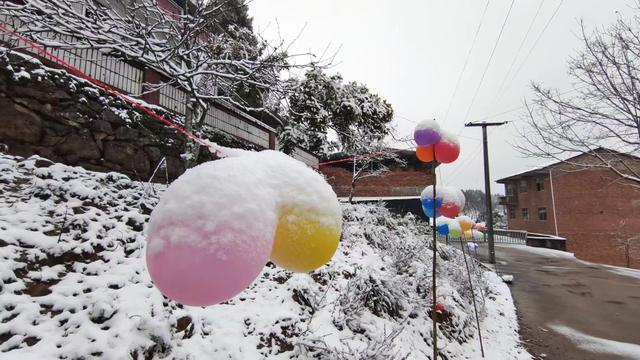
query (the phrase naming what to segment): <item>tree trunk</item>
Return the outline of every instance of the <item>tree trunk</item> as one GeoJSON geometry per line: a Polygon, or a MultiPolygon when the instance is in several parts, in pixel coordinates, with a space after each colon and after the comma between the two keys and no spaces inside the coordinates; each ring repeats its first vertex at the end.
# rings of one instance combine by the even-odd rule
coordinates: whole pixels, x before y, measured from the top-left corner
{"type": "MultiPolygon", "coordinates": [[[[202,125],[202,122],[207,111],[208,110],[196,104],[192,107],[187,107],[185,118],[185,129],[190,132],[195,134],[195,128],[200,129],[202,125]]],[[[201,147],[200,144],[190,139],[186,139],[184,157],[186,169],[196,166],[201,147]]]]}
{"type": "Polygon", "coordinates": [[[349,198],[348,200],[350,204],[353,204],[353,202],[352,200],[355,192],[355,188],[356,182],[357,179],[353,179],[351,183],[350,194],[349,193],[349,198]]]}

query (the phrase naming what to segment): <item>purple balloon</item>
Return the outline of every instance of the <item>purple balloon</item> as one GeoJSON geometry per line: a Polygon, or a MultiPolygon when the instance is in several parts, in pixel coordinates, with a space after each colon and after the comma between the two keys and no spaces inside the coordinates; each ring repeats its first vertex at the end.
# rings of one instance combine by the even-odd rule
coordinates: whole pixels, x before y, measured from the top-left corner
{"type": "Polygon", "coordinates": [[[418,146],[430,146],[440,141],[441,137],[439,131],[432,129],[422,129],[414,131],[414,140],[418,146]]]}

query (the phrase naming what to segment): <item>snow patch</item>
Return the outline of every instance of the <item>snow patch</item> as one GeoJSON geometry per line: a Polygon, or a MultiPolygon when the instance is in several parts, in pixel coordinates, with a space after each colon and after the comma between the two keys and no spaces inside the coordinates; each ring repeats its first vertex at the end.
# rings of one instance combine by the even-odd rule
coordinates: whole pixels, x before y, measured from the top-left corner
{"type": "Polygon", "coordinates": [[[561,325],[550,325],[549,327],[555,331],[567,337],[580,348],[590,352],[602,354],[609,354],[627,357],[633,359],[640,359],[640,345],[616,341],[597,337],[586,334],[569,327],[561,325]]]}

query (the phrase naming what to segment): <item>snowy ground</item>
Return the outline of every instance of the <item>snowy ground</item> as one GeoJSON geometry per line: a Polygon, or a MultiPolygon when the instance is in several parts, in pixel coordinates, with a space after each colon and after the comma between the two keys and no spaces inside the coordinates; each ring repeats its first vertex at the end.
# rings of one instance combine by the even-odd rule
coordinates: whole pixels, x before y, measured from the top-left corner
{"type": "MultiPolygon", "coordinates": [[[[344,231],[340,248],[331,263],[312,274],[293,274],[268,264],[259,278],[249,289],[227,303],[207,308],[185,307],[163,298],[150,281],[144,259],[145,233],[149,215],[164,187],[135,182],[117,173],[101,174],[53,163],[40,158],[22,159],[0,154],[0,359],[153,358],[192,359],[307,359],[426,359],[431,352],[430,285],[430,246],[425,225],[412,217],[399,218],[374,205],[343,205],[344,231]]],[[[468,283],[461,254],[458,250],[442,245],[438,267],[439,299],[447,308],[441,318],[439,343],[442,355],[448,359],[481,359],[468,283]]],[[[515,311],[508,287],[494,274],[474,263],[473,277],[481,312],[483,336],[487,359],[531,359],[519,344],[515,311]]]]}

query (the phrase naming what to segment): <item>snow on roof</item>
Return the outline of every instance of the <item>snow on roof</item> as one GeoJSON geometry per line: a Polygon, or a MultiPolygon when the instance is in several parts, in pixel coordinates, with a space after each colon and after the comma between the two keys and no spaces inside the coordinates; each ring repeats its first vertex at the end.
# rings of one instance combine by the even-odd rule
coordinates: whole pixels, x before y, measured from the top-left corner
{"type": "MultiPolygon", "coordinates": [[[[588,152],[583,152],[576,155],[571,156],[565,159],[554,159],[546,164],[537,166],[532,168],[509,176],[496,180],[497,183],[504,183],[508,180],[524,176],[543,172],[554,166],[558,165],[564,162],[569,161],[578,157],[589,154],[588,152]]],[[[603,147],[599,147],[591,152],[602,152],[611,154],[611,153],[623,156],[626,156],[637,159],[640,159],[638,156],[631,154],[627,153],[623,153],[615,150],[603,147]]]]}

